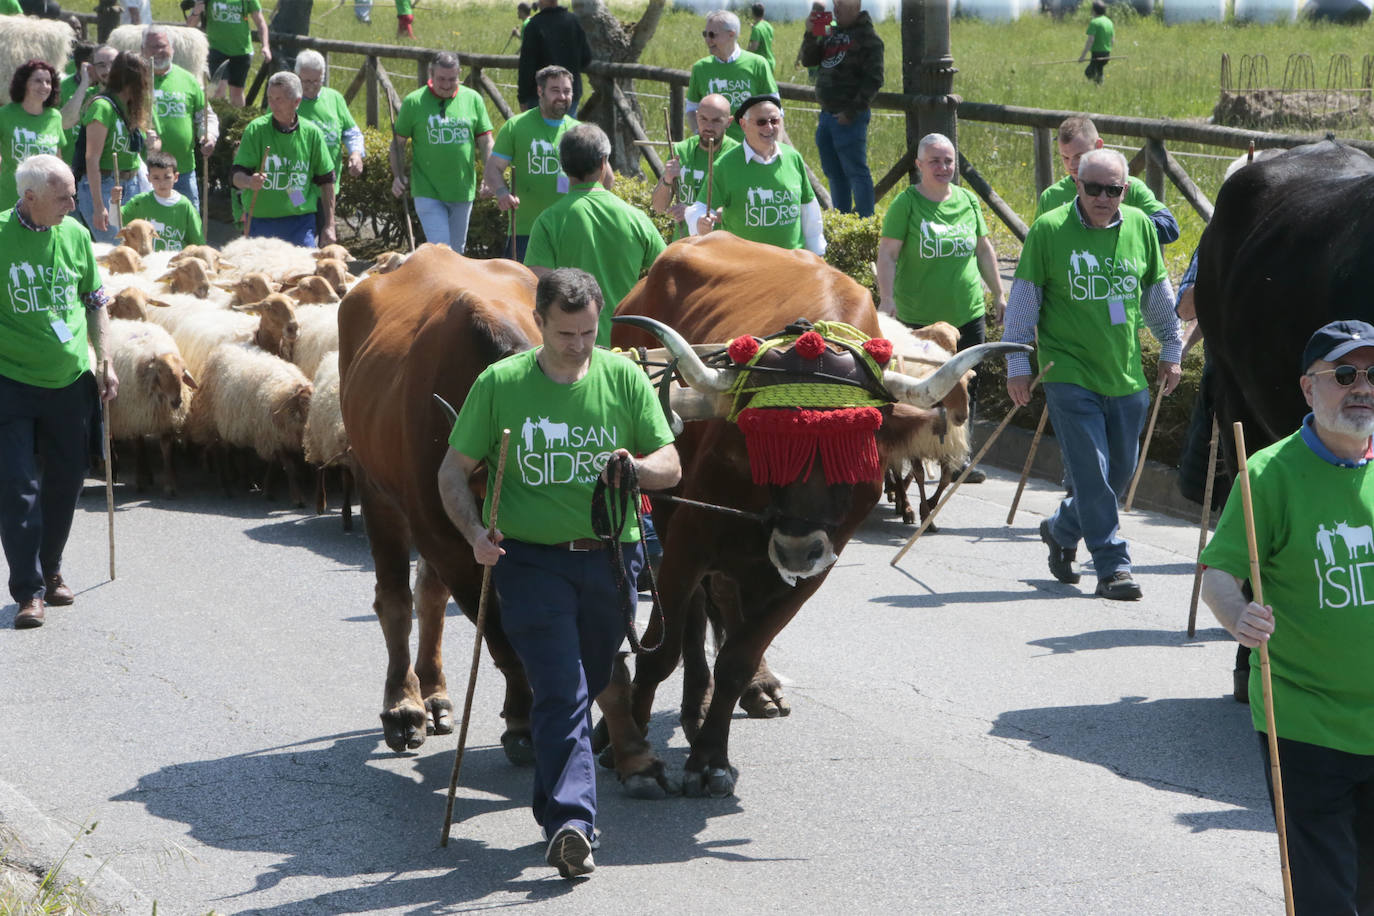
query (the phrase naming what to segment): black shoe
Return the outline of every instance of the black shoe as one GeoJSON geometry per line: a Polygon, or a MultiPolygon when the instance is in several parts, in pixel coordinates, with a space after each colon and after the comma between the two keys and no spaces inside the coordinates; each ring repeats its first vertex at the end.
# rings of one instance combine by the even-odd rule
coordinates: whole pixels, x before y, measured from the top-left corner
{"type": "Polygon", "coordinates": [[[1250,672],[1248,668],[1233,670],[1233,695],[1236,703],[1249,704],[1248,684],[1250,672]]]}
{"type": "Polygon", "coordinates": [[[565,825],[550,840],[546,853],[546,862],[557,869],[561,877],[569,879],[587,875],[596,870],[590,842],[580,829],[571,825],[565,825]]]}
{"type": "Polygon", "coordinates": [[[1076,555],[1076,550],[1061,547],[1051,536],[1048,520],[1042,520],[1039,527],[1039,535],[1042,540],[1050,549],[1048,560],[1049,569],[1054,577],[1059,581],[1066,584],[1077,584],[1080,580],[1080,575],[1072,569],[1072,563],[1076,555]]]}
{"type": "Polygon", "coordinates": [[[1096,590],[1096,595],[1111,600],[1137,600],[1141,598],[1142,594],[1140,587],[1129,573],[1124,571],[1120,571],[1113,574],[1108,578],[1099,580],[1096,590]]]}
{"type": "MultiPolygon", "coordinates": [[[[964,483],[969,484],[980,484],[986,481],[987,477],[986,473],[980,468],[975,467],[970,470],[964,479],[964,483]]],[[[960,470],[960,474],[969,467],[966,463],[960,470]]]]}

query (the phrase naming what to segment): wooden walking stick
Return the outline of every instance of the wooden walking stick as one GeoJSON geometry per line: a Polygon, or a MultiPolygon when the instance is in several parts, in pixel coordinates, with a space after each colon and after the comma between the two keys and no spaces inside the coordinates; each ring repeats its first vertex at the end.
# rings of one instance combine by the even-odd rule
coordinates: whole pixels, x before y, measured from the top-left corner
{"type": "MultiPolygon", "coordinates": [[[[260,188],[254,188],[249,207],[245,214],[243,233],[244,238],[249,237],[253,212],[255,208],[260,188]]],[[[270,146],[265,146],[264,152],[258,173],[263,173],[270,153],[270,146]]]]}
{"type": "MultiPolygon", "coordinates": [[[[391,92],[384,89],[384,93],[386,97],[393,136],[392,144],[396,154],[396,159],[398,166],[403,167],[404,163],[403,147],[399,146],[401,139],[396,136],[394,131],[395,109],[391,92]]],[[[410,204],[409,185],[407,181],[404,185],[407,190],[400,201],[404,217],[410,252],[414,252],[416,247],[410,215],[410,204]]]]}
{"type": "Polygon", "coordinates": [[[1036,453],[1048,419],[1048,405],[1046,405],[1037,424],[1036,430],[1025,461],[1021,475],[1006,521],[1007,526],[1012,524],[1022,495],[1030,473],[1036,453]]]}
{"type": "Polygon", "coordinates": [[[1129,487],[1124,505],[1124,512],[1131,511],[1136,490],[1144,469],[1146,458],[1163,396],[1162,385],[1155,395],[1155,402],[1151,412],[1142,447],[1139,456],[1136,469],[1129,487]]]}
{"type": "Polygon", "coordinates": [[[1204,565],[1200,561],[1200,556],[1206,544],[1209,527],[1218,450],[1219,424],[1214,413],[1209,448],[1209,455],[1198,546],[1198,554],[1199,560],[1196,565],[1189,611],[1187,634],[1190,639],[1196,634],[1196,619],[1204,565]]]}
{"type": "MultiPolygon", "coordinates": [[[[210,155],[199,149],[201,160],[201,168],[199,177],[200,191],[200,214],[202,222],[202,235],[204,236],[208,228],[208,174],[210,162],[210,155]]],[[[205,107],[202,111],[202,120],[203,134],[201,139],[202,143],[209,138],[209,114],[211,110],[209,103],[209,91],[205,81],[204,73],[201,73],[200,80],[205,107]]]]}
{"type": "MultiPolygon", "coordinates": [[[[1262,689],[1277,831],[1279,840],[1281,872],[1284,891],[1286,914],[1294,916],[1294,905],[1286,837],[1286,824],[1273,701],[1268,640],[1259,642],[1262,689]]],[[[1250,567],[1250,579],[1254,603],[1264,605],[1262,585],[1244,436],[1242,423],[1238,421],[1233,424],[1238,469],[1238,481],[1241,487],[1250,567]]]]}
{"type": "MultiPolygon", "coordinates": [[[[491,566],[484,566],[478,611],[475,626],[476,630],[469,681],[466,692],[456,754],[449,784],[441,845],[446,847],[450,832],[454,802],[464,754],[475,687],[479,666],[491,581],[491,566]]],[[[510,436],[510,429],[503,429],[500,452],[495,477],[488,533],[493,535],[497,529],[497,519],[504,471],[510,436]]]]}
{"type": "MultiPolygon", "coordinates": [[[[895,566],[916,541],[930,526],[939,512],[1000,435],[1020,408],[1015,406],[1005,416],[978,452],[944,493],[940,500],[890,562],[890,565],[895,566]]],[[[1042,368],[1039,374],[1035,376],[1030,385],[1031,392],[1055,364],[1052,360],[1042,368]]]]}
{"type": "MultiPolygon", "coordinates": [[[[107,502],[109,574],[112,582],[115,578],[114,506],[112,466],[112,452],[109,407],[109,401],[101,397],[103,432],[103,451],[105,467],[105,478],[107,502]]],[[[109,375],[109,360],[105,359],[102,366],[103,380],[107,380],[109,375]]]]}

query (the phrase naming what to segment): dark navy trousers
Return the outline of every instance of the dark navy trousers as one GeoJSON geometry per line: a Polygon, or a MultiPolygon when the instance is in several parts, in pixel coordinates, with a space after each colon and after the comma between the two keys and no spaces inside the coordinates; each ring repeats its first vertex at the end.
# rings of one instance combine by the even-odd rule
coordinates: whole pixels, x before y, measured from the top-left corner
{"type": "Polygon", "coordinates": [[[11,596],[18,604],[45,593],[43,575],[58,572],[88,465],[89,422],[98,396],[94,377],[86,372],[74,383],[58,390],[28,385],[0,375],[0,537],[9,571],[8,585],[11,596]]]}
{"type": "MultiPolygon", "coordinates": [[[[616,588],[605,550],[578,552],[508,539],[501,542],[506,553],[493,568],[493,582],[500,600],[502,626],[525,669],[533,695],[531,730],[536,761],[532,808],[535,819],[550,836],[569,823],[593,837],[596,808],[596,762],[591,749],[591,704],[610,682],[616,653],[625,637],[624,596],[616,588]]],[[[630,600],[635,599],[635,583],[644,559],[639,543],[622,545],[630,600]]]]}

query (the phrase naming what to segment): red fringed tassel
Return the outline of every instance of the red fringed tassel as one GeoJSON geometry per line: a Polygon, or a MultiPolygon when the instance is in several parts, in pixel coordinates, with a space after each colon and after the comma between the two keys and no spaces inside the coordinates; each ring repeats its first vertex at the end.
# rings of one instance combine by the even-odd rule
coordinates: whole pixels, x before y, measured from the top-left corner
{"type": "Polygon", "coordinates": [[[879,479],[880,469],[875,433],[883,421],[880,411],[872,406],[824,410],[756,409],[741,410],[737,423],[745,435],[753,480],[757,484],[786,485],[807,477],[819,452],[827,481],[832,484],[851,484],[879,479]]]}

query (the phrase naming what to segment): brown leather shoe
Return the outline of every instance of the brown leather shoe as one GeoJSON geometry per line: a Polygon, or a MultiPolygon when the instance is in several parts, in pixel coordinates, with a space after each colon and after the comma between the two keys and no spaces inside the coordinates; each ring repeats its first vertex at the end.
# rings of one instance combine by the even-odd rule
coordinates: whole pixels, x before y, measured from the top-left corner
{"type": "Polygon", "coordinates": [[[45,604],[52,606],[68,606],[74,604],[74,594],[72,590],[64,581],[60,573],[56,573],[44,576],[45,590],[45,604]]]}
{"type": "Polygon", "coordinates": [[[34,597],[23,603],[19,611],[14,618],[14,629],[38,628],[44,624],[45,611],[44,600],[39,597],[34,597]]]}

